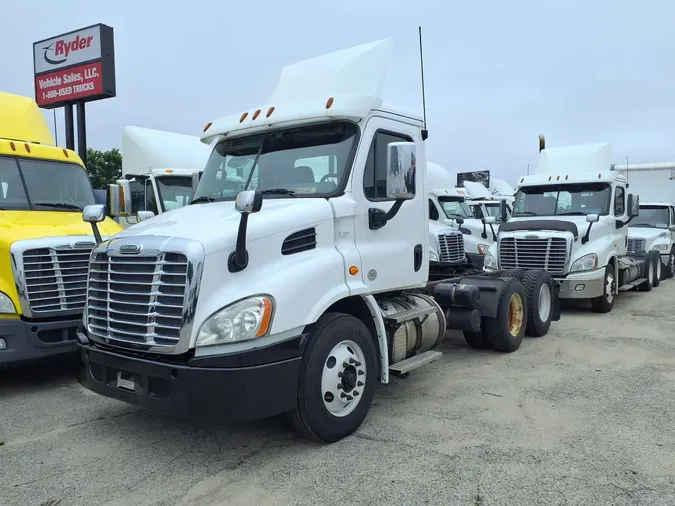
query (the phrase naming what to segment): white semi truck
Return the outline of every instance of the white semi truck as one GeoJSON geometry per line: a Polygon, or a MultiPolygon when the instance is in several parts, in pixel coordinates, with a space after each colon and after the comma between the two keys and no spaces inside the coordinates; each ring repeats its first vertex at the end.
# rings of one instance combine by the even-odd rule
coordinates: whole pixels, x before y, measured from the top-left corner
{"type": "MultiPolygon", "coordinates": [[[[78,336],[82,360],[80,383],[92,391],[158,412],[201,418],[253,420],[286,413],[295,427],[307,436],[325,442],[337,441],[357,429],[369,410],[377,382],[388,383],[391,375],[403,375],[442,356],[437,349],[448,328],[464,330],[473,345],[509,352],[515,350],[530,327],[528,310],[534,293],[552,288],[552,280],[545,271],[535,271],[527,290],[506,272],[428,284],[429,257],[428,198],[424,175],[426,130],[419,116],[385,106],[379,94],[393,42],[389,39],[347,49],[285,67],[269,103],[209,122],[202,139],[214,147],[191,204],[135,225],[95,248],[91,256],[87,302],[78,336]]],[[[85,208],[82,218],[94,227],[104,212],[102,205],[85,208]]],[[[555,299],[549,304],[547,322],[560,318],[555,299]]]]}
{"type": "Polygon", "coordinates": [[[663,278],[672,278],[675,273],[675,162],[656,163],[618,164],[614,166],[614,170],[624,175],[631,191],[640,195],[643,202],[640,203],[640,215],[631,222],[628,231],[628,250],[632,252],[655,250],[659,252],[661,257],[663,278]]]}
{"type": "MultiPolygon", "coordinates": [[[[485,259],[485,269],[546,269],[560,286],[560,299],[589,299],[595,312],[605,313],[612,311],[617,293],[634,288],[648,292],[660,283],[659,271],[661,264],[658,251],[628,252],[628,225],[639,213],[639,196],[628,192],[625,177],[611,168],[612,148],[610,143],[585,145],[546,149],[544,137],[540,135],[540,153],[535,173],[519,179],[512,218],[501,226],[497,243],[492,245],[485,259]]],[[[505,201],[502,205],[502,213],[506,214],[505,201]]]]}
{"type": "Polygon", "coordinates": [[[210,147],[203,144],[199,137],[133,126],[126,126],[123,132],[122,159],[122,179],[118,180],[113,190],[118,192],[120,204],[119,215],[114,219],[126,228],[141,221],[188,204],[193,192],[193,177],[198,175],[206,164],[211,152],[210,147]]]}

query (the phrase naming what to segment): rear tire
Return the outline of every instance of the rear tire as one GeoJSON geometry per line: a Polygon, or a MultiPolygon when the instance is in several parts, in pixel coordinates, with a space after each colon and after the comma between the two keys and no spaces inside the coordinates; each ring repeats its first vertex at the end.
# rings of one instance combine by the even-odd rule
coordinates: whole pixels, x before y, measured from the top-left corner
{"type": "Polygon", "coordinates": [[[592,308],[593,312],[600,313],[608,313],[612,311],[615,301],[616,293],[616,274],[612,264],[608,264],[605,268],[603,287],[603,295],[595,298],[591,299],[592,308]]]}
{"type": "Polygon", "coordinates": [[[522,280],[527,271],[524,269],[516,268],[514,269],[509,269],[501,272],[499,276],[502,277],[506,278],[511,277],[517,279],[517,280],[522,282],[522,280]]]}
{"type": "Polygon", "coordinates": [[[646,281],[637,286],[638,291],[645,292],[650,292],[654,286],[655,281],[656,269],[656,263],[654,260],[654,255],[650,252],[647,257],[645,261],[645,267],[646,271],[645,273],[646,281]]]}
{"type": "Polygon", "coordinates": [[[654,255],[655,274],[653,286],[658,287],[664,278],[664,271],[660,253],[654,252],[653,257],[654,255]]]}
{"type": "Polygon", "coordinates": [[[483,325],[485,334],[495,351],[512,352],[518,349],[522,342],[527,324],[527,308],[525,291],[520,281],[514,278],[502,278],[506,283],[497,304],[497,314],[495,318],[484,318],[483,325]]]}
{"type": "Polygon", "coordinates": [[[309,341],[303,357],[298,387],[298,407],[287,414],[290,423],[301,433],[320,442],[335,442],[355,432],[364,420],[372,403],[378,370],[376,347],[372,335],[365,324],[353,316],[341,313],[327,313],[318,320],[310,334],[309,341]]]}
{"type": "Polygon", "coordinates": [[[668,263],[664,269],[664,278],[669,279],[673,278],[675,274],[675,247],[670,252],[668,263]]]}
{"type": "Polygon", "coordinates": [[[553,281],[550,275],[547,271],[537,269],[526,272],[522,279],[522,283],[527,297],[527,326],[525,332],[526,336],[537,337],[541,337],[547,334],[550,328],[553,314],[553,294],[554,292],[553,281]]]}

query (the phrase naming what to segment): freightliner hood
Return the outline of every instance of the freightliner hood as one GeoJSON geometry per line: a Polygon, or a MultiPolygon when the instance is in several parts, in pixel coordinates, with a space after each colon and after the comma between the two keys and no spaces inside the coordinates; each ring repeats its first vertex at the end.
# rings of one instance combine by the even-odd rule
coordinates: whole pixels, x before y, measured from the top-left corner
{"type": "Polygon", "coordinates": [[[631,238],[640,239],[653,240],[659,237],[667,237],[668,231],[665,229],[646,227],[628,227],[628,237],[631,238]]]}
{"type": "MultiPolygon", "coordinates": [[[[45,211],[16,211],[0,210],[0,250],[8,251],[12,243],[25,239],[36,239],[44,237],[50,237],[76,235],[91,235],[93,240],[92,228],[90,224],[83,221],[81,212],[45,211]]],[[[103,236],[112,236],[123,229],[120,225],[108,218],[103,222],[99,224],[99,230],[103,236]]]]}
{"type": "MultiPolygon", "coordinates": [[[[157,216],[137,224],[115,236],[119,238],[129,238],[147,236],[169,236],[195,240],[203,244],[206,255],[235,247],[241,215],[235,209],[233,200],[209,203],[188,205],[157,216]]],[[[327,220],[333,220],[332,206],[325,198],[284,198],[280,199],[264,199],[262,207],[258,213],[249,214],[246,237],[248,242],[275,234],[327,220]]]]}

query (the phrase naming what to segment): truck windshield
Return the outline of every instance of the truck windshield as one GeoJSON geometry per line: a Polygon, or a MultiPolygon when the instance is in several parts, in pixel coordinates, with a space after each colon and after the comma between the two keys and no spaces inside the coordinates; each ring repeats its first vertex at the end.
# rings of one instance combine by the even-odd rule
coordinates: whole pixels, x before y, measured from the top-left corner
{"type": "Polygon", "coordinates": [[[83,167],[72,163],[14,157],[0,157],[0,210],[74,211],[80,211],[86,206],[96,203],[93,190],[89,179],[83,167]]]}
{"type": "Polygon", "coordinates": [[[473,215],[468,205],[463,199],[448,197],[438,197],[439,201],[447,218],[453,219],[458,217],[466,219],[473,218],[473,215]]]}
{"type": "Polygon", "coordinates": [[[185,175],[166,175],[164,176],[156,176],[156,180],[157,188],[163,211],[171,210],[188,204],[192,195],[192,181],[191,176],[185,175]]]}
{"type": "Polygon", "coordinates": [[[258,189],[276,197],[302,196],[321,197],[329,195],[338,190],[343,177],[348,171],[348,165],[357,139],[358,127],[353,123],[345,121],[280,130],[258,135],[221,141],[215,148],[205,168],[193,201],[234,200],[239,192],[246,189],[258,189]]]}
{"type": "Polygon", "coordinates": [[[639,215],[633,218],[629,225],[631,227],[648,227],[666,229],[668,228],[670,211],[668,207],[650,206],[641,206],[639,208],[639,215]]]}
{"type": "Polygon", "coordinates": [[[529,216],[583,216],[589,214],[607,215],[609,213],[611,189],[610,185],[603,183],[594,184],[556,185],[525,187],[519,189],[515,197],[513,217],[529,216]]]}

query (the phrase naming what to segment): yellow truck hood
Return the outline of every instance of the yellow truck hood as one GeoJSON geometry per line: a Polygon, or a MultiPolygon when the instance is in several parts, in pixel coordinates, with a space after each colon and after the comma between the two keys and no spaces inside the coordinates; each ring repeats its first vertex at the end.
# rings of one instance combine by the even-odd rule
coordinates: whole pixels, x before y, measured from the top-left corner
{"type": "MultiPolygon", "coordinates": [[[[46,211],[0,211],[0,250],[9,250],[11,244],[19,240],[35,238],[74,235],[93,235],[91,225],[82,220],[82,213],[78,212],[46,211]]],[[[121,226],[108,218],[98,226],[103,236],[111,236],[123,230],[121,226]]]]}

